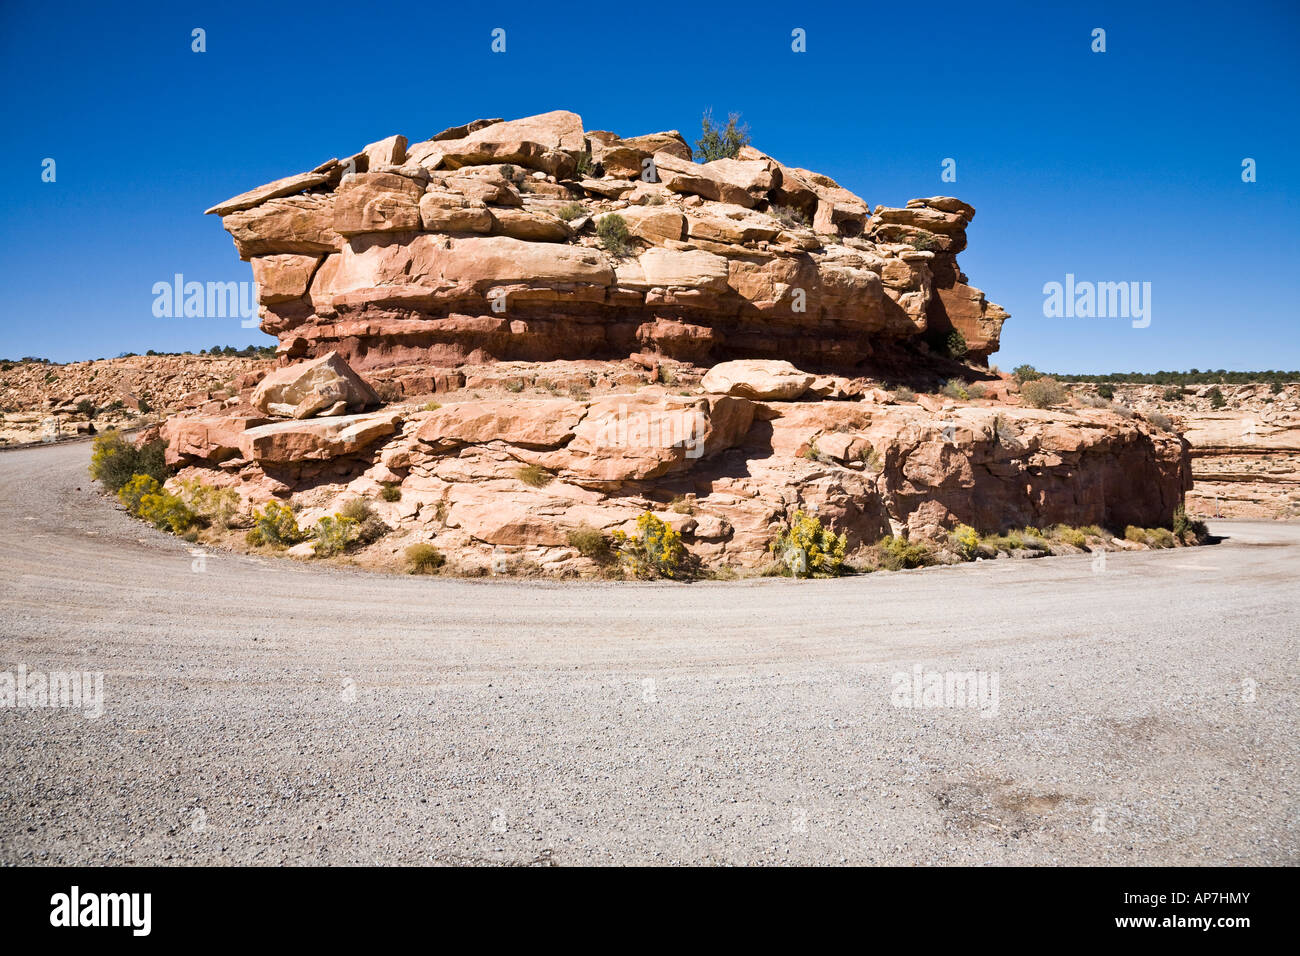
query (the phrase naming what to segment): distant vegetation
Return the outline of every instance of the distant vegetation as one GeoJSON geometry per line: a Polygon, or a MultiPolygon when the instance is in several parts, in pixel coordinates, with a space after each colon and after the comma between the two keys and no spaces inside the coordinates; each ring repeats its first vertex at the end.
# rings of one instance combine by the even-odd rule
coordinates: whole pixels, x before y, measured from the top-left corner
{"type": "MultiPolygon", "coordinates": [[[[1095,374],[1052,373],[1052,377],[1060,381],[1093,383],[1175,385],[1233,385],[1300,381],[1300,370],[1235,371],[1219,370],[1201,370],[1193,368],[1187,371],[1159,371],[1151,373],[1138,372],[1095,374]]],[[[1016,371],[1027,369],[1036,377],[1048,373],[1039,373],[1030,366],[1020,366],[1016,371]]]]}

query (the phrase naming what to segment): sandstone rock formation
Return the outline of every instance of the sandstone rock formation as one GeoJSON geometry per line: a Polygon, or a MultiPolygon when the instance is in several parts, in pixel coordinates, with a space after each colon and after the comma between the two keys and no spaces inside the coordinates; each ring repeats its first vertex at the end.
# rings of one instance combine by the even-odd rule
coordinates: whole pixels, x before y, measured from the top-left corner
{"type": "Polygon", "coordinates": [[[783,163],[749,146],[734,158],[694,164],[690,148],[676,131],[629,137],[584,129],[578,115],[557,111],[513,121],[480,120],[410,145],[399,135],[213,206],[257,278],[263,330],[279,337],[285,358],[319,357],[333,350],[360,372],[412,364],[445,368],[486,361],[621,358],[640,351],[702,364],[738,358],[783,358],[809,371],[843,370],[889,361],[900,346],[961,331],[974,360],[995,352],[1006,313],[971,286],[956,264],[974,208],[946,196],[911,201],[902,208],[874,207],[825,176],[783,163]],[[627,250],[604,250],[595,229],[610,214],[624,218],[631,242],[627,250]]]}
{"type": "Polygon", "coordinates": [[[577,115],[559,111],[518,121],[479,120],[410,145],[399,135],[213,207],[257,277],[264,329],[280,337],[279,368],[222,405],[170,420],[162,431],[179,477],[237,489],[248,508],[272,498],[290,499],[304,525],[362,496],[394,532],[367,546],[395,557],[409,543],[433,541],[461,571],[506,560],[556,574],[595,568],[570,535],[630,530],[647,509],[672,526],[705,565],[755,567],[767,560],[769,542],[796,510],[814,514],[857,548],[891,534],[941,539],[959,522],[990,532],[1023,525],[1156,525],[1168,522],[1190,485],[1187,445],[1178,435],[1142,417],[1094,408],[1036,410],[1019,406],[1007,379],[922,348],[960,330],[976,364],[996,349],[1005,313],[970,286],[956,264],[974,209],[945,196],[876,209],[829,178],[744,147],[735,158],[694,164],[688,144],[674,131],[627,138],[585,129],[577,115]],[[936,384],[946,373],[986,379],[985,397],[961,402],[882,387],[900,371],[936,384]]]}

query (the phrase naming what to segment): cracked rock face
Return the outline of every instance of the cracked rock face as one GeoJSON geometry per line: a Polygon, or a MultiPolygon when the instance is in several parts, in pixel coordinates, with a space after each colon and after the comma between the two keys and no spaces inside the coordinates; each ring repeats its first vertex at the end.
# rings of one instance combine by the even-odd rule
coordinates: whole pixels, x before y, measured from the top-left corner
{"type": "Polygon", "coordinates": [[[805,368],[851,369],[911,340],[961,331],[973,359],[995,352],[1006,313],[969,284],[956,263],[975,209],[949,196],[912,200],[903,208],[874,207],[824,175],[783,163],[749,146],[735,158],[693,163],[690,146],[676,130],[629,137],[584,129],[580,117],[566,110],[513,120],[478,120],[411,144],[400,134],[212,206],[257,280],[263,329],[280,338],[282,356],[295,360],[335,352],[359,371],[422,363],[446,369],[465,363],[623,358],[640,351],[704,365],[730,359],[787,359],[805,368]],[[613,215],[623,219],[627,242],[606,248],[596,230],[613,215]]]}

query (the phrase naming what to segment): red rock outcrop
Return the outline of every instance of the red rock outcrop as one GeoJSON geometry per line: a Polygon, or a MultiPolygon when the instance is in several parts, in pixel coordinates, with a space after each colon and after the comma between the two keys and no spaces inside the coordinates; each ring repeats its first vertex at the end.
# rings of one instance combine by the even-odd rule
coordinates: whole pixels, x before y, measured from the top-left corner
{"type": "Polygon", "coordinates": [[[620,358],[642,351],[701,364],[739,358],[783,358],[810,370],[850,369],[882,358],[901,342],[962,331],[973,359],[995,352],[1005,312],[969,285],[955,262],[975,209],[947,196],[911,201],[903,208],[874,207],[822,174],[787,165],[749,146],[734,159],[692,163],[690,147],[676,131],[627,138],[585,129],[576,113],[558,111],[512,121],[480,120],[410,145],[399,135],[213,206],[258,281],[263,330],[279,337],[286,360],[337,352],[360,372],[412,364],[443,369],[491,361],[620,358]],[[604,249],[595,229],[611,213],[625,220],[627,248],[604,249]]]}

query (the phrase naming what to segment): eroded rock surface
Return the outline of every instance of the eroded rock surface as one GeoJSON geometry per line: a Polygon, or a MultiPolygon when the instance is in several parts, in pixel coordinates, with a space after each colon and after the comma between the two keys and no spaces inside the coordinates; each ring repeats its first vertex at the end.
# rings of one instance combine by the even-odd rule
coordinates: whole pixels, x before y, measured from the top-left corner
{"type": "Polygon", "coordinates": [[[975,209],[950,196],[913,200],[901,209],[870,205],[825,175],[783,163],[749,146],[735,158],[697,164],[677,131],[622,137],[606,131],[585,131],[580,116],[560,110],[516,120],[477,120],[410,144],[399,135],[213,206],[259,283],[263,330],[279,337],[283,354],[296,359],[337,352],[359,371],[411,364],[625,357],[638,351],[704,364],[738,358],[782,358],[812,370],[844,370],[888,356],[900,343],[940,340],[954,328],[962,333],[974,360],[994,353],[1006,313],[969,284],[956,263],[975,209]],[[630,240],[626,249],[604,249],[596,228],[612,214],[624,219],[630,240]]]}

